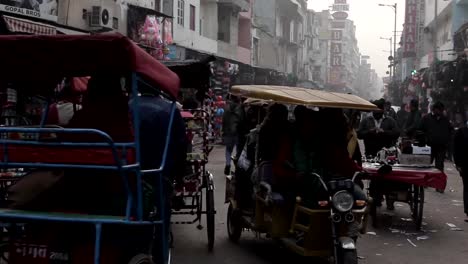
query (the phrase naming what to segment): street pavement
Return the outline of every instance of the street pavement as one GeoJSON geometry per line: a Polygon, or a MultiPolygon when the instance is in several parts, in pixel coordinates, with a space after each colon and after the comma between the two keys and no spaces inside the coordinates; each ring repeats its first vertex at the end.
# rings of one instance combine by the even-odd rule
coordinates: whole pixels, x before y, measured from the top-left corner
{"type": "MultiPolygon", "coordinates": [[[[359,263],[366,264],[376,263],[383,264],[437,264],[442,263],[459,264],[468,263],[468,223],[464,222],[462,190],[461,179],[451,163],[446,163],[446,172],[448,176],[448,184],[445,193],[441,194],[430,188],[426,189],[426,200],[424,207],[423,231],[417,231],[410,218],[409,205],[396,202],[395,211],[387,211],[384,206],[380,210],[379,227],[375,229],[369,226],[368,234],[362,236],[358,242],[359,263]],[[457,228],[451,228],[448,224],[453,224],[457,228]]],[[[207,248],[207,238],[206,229],[198,230],[196,225],[179,225],[173,226],[174,238],[174,245],[172,262],[176,264],[223,264],[240,263],[245,264],[256,263],[260,264],[269,263],[322,263],[318,260],[301,258],[287,251],[278,244],[264,237],[256,238],[254,233],[248,231],[244,232],[238,244],[231,243],[227,237],[226,222],[227,206],[224,202],[225,178],[223,174],[224,164],[224,151],[222,147],[217,147],[210,156],[209,170],[214,174],[216,187],[215,194],[216,214],[216,238],[214,251],[210,253],[207,248]]]]}

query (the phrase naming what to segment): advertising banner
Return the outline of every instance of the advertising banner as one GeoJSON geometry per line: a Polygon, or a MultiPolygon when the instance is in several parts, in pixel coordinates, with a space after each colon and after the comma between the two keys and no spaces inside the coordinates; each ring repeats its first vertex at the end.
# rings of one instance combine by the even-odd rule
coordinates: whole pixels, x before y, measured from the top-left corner
{"type": "Polygon", "coordinates": [[[38,18],[50,21],[57,21],[58,13],[58,0],[0,0],[0,11],[21,15],[38,18]]]}

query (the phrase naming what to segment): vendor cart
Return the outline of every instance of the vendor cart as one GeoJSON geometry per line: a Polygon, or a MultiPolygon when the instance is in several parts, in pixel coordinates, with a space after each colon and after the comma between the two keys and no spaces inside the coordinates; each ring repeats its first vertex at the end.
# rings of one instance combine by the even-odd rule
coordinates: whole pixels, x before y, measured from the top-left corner
{"type": "MultiPolygon", "coordinates": [[[[402,202],[407,203],[410,207],[413,219],[418,229],[420,229],[422,225],[424,202],[424,193],[425,187],[429,187],[442,190],[446,188],[447,178],[446,174],[439,170],[431,166],[404,165],[398,164],[393,165],[391,171],[386,173],[378,172],[382,165],[383,164],[375,163],[364,163],[362,168],[367,172],[366,179],[380,182],[384,182],[386,187],[383,190],[385,196],[395,202],[402,202]]],[[[377,209],[377,205],[373,204],[370,212],[372,217],[374,226],[376,226],[377,209]]]]}

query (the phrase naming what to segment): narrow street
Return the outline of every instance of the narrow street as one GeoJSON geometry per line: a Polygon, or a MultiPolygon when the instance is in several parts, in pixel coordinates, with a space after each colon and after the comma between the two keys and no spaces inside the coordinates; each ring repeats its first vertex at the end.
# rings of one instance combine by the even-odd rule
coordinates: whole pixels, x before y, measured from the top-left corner
{"type": "MultiPolygon", "coordinates": [[[[358,247],[359,249],[360,263],[399,264],[433,264],[446,263],[457,264],[465,263],[468,255],[468,223],[463,222],[462,186],[460,177],[451,163],[446,163],[446,171],[448,175],[448,185],[445,193],[441,194],[432,189],[426,189],[426,201],[424,209],[424,225],[423,232],[417,232],[410,218],[407,204],[396,204],[394,212],[385,211],[385,205],[380,212],[380,226],[376,229],[369,227],[369,233],[361,237],[358,247]],[[454,225],[462,230],[457,232],[446,223],[454,225]]],[[[226,228],[226,219],[227,207],[224,203],[224,189],[225,185],[223,173],[224,161],[223,148],[219,147],[212,152],[209,168],[215,175],[216,183],[216,205],[217,209],[216,224],[216,238],[214,252],[209,253],[207,249],[207,240],[206,229],[198,230],[195,225],[173,226],[174,236],[173,263],[178,264],[223,264],[240,263],[244,264],[263,263],[284,263],[285,259],[290,263],[320,263],[316,260],[304,259],[283,250],[281,246],[265,238],[256,239],[254,233],[244,232],[239,244],[233,244],[228,240],[226,228]]]]}

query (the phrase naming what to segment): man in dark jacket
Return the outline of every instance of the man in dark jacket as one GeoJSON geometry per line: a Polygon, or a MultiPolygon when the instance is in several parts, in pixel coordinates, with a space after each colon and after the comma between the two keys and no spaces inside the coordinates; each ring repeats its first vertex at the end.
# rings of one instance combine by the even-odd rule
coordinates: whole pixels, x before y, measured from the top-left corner
{"type": "Polygon", "coordinates": [[[406,110],[406,104],[402,104],[400,109],[397,113],[397,117],[396,119],[398,126],[401,130],[404,130],[409,114],[406,110]]]}
{"type": "MultiPolygon", "coordinates": [[[[421,123],[420,130],[424,133],[429,146],[431,146],[431,161],[435,163],[435,167],[440,170],[444,172],[444,165],[445,157],[448,145],[450,138],[452,128],[450,123],[447,117],[445,117],[443,113],[444,109],[444,105],[440,102],[436,102],[432,108],[432,112],[423,118],[421,123]]],[[[442,193],[444,190],[436,190],[442,193]]]]}
{"type": "MultiPolygon", "coordinates": [[[[364,140],[365,150],[365,155],[375,157],[382,148],[394,146],[395,142],[398,138],[400,134],[400,131],[396,122],[393,118],[384,115],[384,108],[385,100],[381,99],[373,103],[382,110],[380,111],[375,111],[361,122],[358,132],[358,138],[364,140]]],[[[383,189],[384,182],[376,180],[372,180],[370,184],[370,193],[374,200],[377,206],[380,206],[383,198],[383,189]]],[[[390,202],[387,198],[387,209],[393,209],[393,202],[390,202]]]]}
{"type": "Polygon", "coordinates": [[[380,100],[374,102],[382,111],[375,111],[372,115],[367,117],[361,123],[358,132],[358,138],[364,140],[365,150],[365,156],[374,156],[384,147],[391,147],[399,137],[400,132],[396,122],[393,118],[385,116],[383,110],[384,110],[384,100],[380,100]]]}
{"type": "Polygon", "coordinates": [[[386,101],[385,104],[385,115],[389,117],[392,117],[395,121],[397,117],[397,115],[395,111],[392,107],[392,105],[390,101],[386,101]]]}
{"type": "Polygon", "coordinates": [[[465,125],[457,130],[455,134],[454,143],[454,158],[455,164],[462,178],[463,184],[464,213],[466,214],[465,222],[468,222],[468,127],[465,125]]]}
{"type": "Polygon", "coordinates": [[[421,123],[420,130],[424,133],[429,146],[431,146],[431,160],[435,162],[435,166],[442,171],[444,170],[444,164],[445,156],[450,138],[452,128],[450,123],[447,117],[443,113],[444,109],[444,105],[440,102],[436,102],[432,108],[432,112],[424,117],[421,123]]]}
{"type": "Polygon", "coordinates": [[[412,99],[410,103],[410,112],[406,121],[404,128],[404,134],[408,137],[412,138],[414,136],[420,125],[421,119],[421,114],[419,110],[419,103],[416,99],[412,99]]]}

